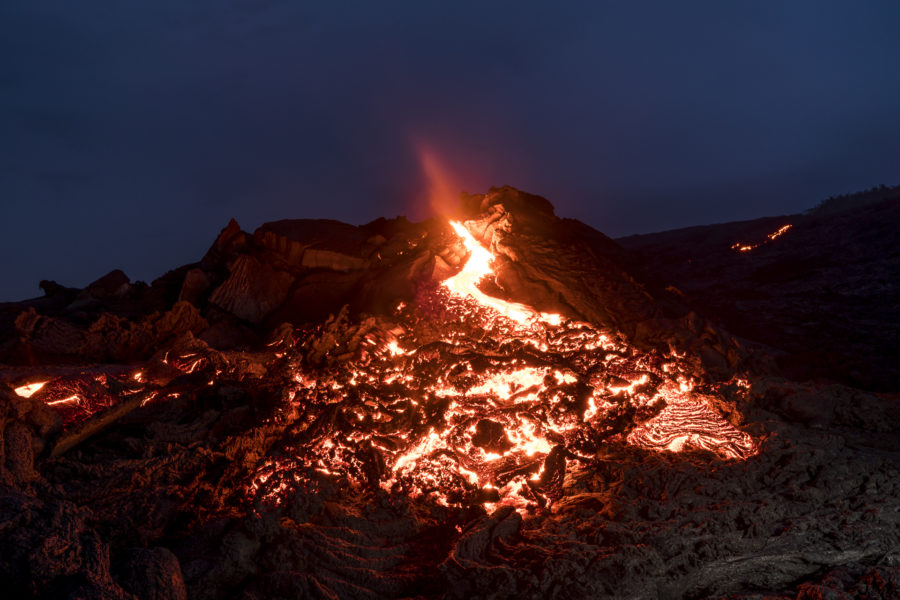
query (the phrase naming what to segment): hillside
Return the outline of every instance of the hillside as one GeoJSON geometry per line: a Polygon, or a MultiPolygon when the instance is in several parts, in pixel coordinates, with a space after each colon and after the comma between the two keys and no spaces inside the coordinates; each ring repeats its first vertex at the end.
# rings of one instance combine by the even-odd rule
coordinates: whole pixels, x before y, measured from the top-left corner
{"type": "Polygon", "coordinates": [[[618,243],[633,253],[642,277],[659,285],[674,285],[682,300],[738,336],[775,348],[779,366],[784,374],[797,379],[829,379],[872,390],[897,391],[900,380],[900,262],[900,195],[843,210],[815,210],[808,213],[683,229],[617,239],[618,243]],[[767,237],[787,225],[792,226],[774,239],[767,237]]]}

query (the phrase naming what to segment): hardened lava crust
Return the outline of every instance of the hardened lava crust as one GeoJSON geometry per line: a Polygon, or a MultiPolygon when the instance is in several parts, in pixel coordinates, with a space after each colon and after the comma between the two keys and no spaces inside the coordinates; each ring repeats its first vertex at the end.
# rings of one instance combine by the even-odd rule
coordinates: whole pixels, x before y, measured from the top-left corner
{"type": "MultiPolygon", "coordinates": [[[[507,187],[463,197],[455,214],[419,223],[385,218],[360,226],[321,220],[277,221],[247,234],[232,220],[200,261],[172,271],[148,285],[114,271],[80,291],[42,281],[45,297],[0,306],[0,581],[8,597],[142,599],[441,598],[896,598],[900,593],[900,399],[887,378],[865,391],[845,380],[784,369],[783,349],[730,334],[651,264],[666,239],[621,245],[580,222],[558,217],[548,200],[507,187]]],[[[743,269],[783,249],[804,223],[771,222],[757,237],[721,243],[722,263],[739,259],[743,269]]],[[[769,302],[764,323],[790,320],[769,302]]],[[[709,275],[693,289],[715,294],[709,275]]],[[[670,269],[681,278],[696,267],[670,269]]],[[[710,297],[702,308],[722,305],[710,297]]]]}

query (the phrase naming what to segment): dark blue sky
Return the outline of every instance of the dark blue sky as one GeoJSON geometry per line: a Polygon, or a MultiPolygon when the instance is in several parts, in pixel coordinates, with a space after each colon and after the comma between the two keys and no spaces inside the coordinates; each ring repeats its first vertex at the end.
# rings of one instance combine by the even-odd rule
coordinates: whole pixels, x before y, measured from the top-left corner
{"type": "Polygon", "coordinates": [[[428,171],[443,172],[443,188],[479,192],[506,183],[550,198],[561,215],[578,218],[612,236],[799,211],[830,195],[900,181],[900,3],[894,1],[689,1],[568,3],[563,7],[523,2],[307,2],[232,0],[97,2],[6,0],[0,6],[0,301],[35,296],[40,278],[80,287],[115,267],[148,281],[176,266],[197,260],[232,215],[246,230],[278,218],[327,217],[361,224],[379,216],[428,216],[428,171]]]}

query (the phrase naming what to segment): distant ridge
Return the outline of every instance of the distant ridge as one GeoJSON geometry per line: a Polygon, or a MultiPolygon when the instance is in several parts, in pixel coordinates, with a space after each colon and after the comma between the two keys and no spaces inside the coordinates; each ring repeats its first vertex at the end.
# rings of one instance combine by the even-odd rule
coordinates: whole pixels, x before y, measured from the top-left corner
{"type": "Polygon", "coordinates": [[[900,185],[890,187],[883,184],[864,191],[829,197],[807,211],[807,214],[818,216],[833,214],[862,207],[892,198],[900,199],[900,185]]]}

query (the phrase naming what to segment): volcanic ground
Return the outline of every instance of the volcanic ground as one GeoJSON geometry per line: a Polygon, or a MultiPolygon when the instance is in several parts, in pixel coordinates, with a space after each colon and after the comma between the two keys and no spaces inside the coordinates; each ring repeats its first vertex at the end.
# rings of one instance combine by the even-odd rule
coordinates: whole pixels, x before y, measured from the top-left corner
{"type": "Polygon", "coordinates": [[[897,598],[900,594],[900,391],[897,335],[900,330],[900,198],[883,198],[864,206],[613,240],[578,221],[558,217],[548,200],[507,187],[462,197],[457,213],[419,223],[385,218],[359,227],[332,221],[292,220],[267,223],[250,235],[232,220],[200,261],[174,270],[148,285],[115,270],[80,291],[43,281],[44,297],[0,306],[0,578],[5,598],[211,598],[897,598]]]}

